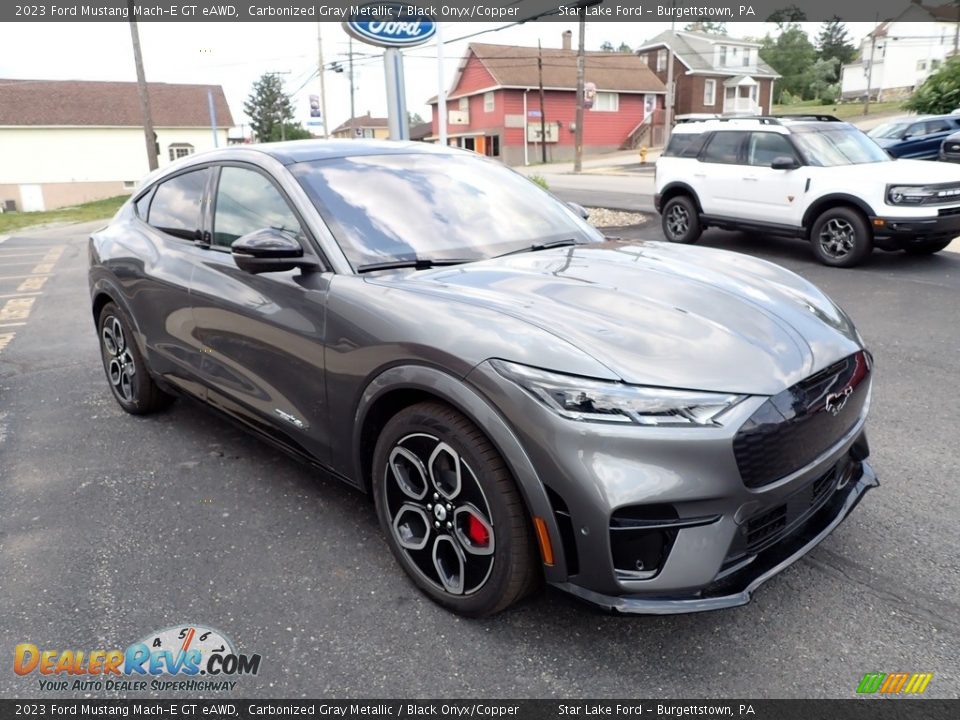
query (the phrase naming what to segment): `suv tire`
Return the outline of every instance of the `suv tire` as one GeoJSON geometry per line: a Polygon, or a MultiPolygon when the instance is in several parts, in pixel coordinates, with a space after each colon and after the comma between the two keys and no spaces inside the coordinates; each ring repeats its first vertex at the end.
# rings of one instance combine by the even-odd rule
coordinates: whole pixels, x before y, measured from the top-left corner
{"type": "Polygon", "coordinates": [[[829,266],[847,268],[858,265],[871,253],[873,246],[872,234],[863,216],[857,211],[849,207],[833,207],[821,213],[814,223],[810,235],[811,247],[816,258],[822,263],[829,266]]]}
{"type": "Polygon", "coordinates": [[[377,515],[391,551],[413,582],[433,601],[469,618],[491,615],[505,609],[536,589],[542,580],[539,555],[529,516],[515,483],[500,454],[477,426],[455,409],[439,402],[425,402],[403,409],[387,422],[380,434],[374,451],[372,486],[377,515]]]}
{"type": "Polygon", "coordinates": [[[113,302],[108,302],[101,310],[97,325],[100,337],[101,355],[105,372],[115,399],[124,411],[136,415],[148,414],[168,407],[175,398],[161,390],[150,375],[137,344],[131,323],[123,310],[113,302]]]}
{"type": "Polygon", "coordinates": [[[702,229],[697,208],[692,199],[686,195],[679,195],[670,199],[664,206],[661,218],[662,230],[666,239],[670,242],[688,244],[694,243],[701,237],[702,229]]]}

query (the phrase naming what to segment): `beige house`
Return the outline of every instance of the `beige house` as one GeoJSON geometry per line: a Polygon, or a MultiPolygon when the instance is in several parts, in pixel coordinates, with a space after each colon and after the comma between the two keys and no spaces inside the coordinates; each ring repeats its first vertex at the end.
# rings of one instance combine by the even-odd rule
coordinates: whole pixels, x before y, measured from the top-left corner
{"type": "MultiPolygon", "coordinates": [[[[24,211],[53,209],[131,192],[149,171],[137,85],[131,82],[62,81],[0,79],[0,210],[6,208],[24,211]]],[[[161,167],[178,158],[215,147],[207,92],[212,92],[216,118],[217,146],[227,146],[227,131],[234,123],[221,86],[149,83],[149,93],[161,167]]]]}
{"type": "Polygon", "coordinates": [[[364,115],[346,121],[332,131],[331,136],[337,138],[359,139],[363,138],[372,139],[389,139],[388,118],[371,117],[369,112],[364,115]]]}

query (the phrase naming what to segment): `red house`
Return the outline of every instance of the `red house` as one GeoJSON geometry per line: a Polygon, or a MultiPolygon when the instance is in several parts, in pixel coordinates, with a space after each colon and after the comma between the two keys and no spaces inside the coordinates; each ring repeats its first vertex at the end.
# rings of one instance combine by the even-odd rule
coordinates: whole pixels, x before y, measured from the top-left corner
{"type": "MultiPolygon", "coordinates": [[[[574,154],[577,74],[577,58],[568,32],[564,34],[563,49],[542,49],[542,81],[545,96],[542,109],[539,91],[541,69],[537,67],[539,48],[471,43],[458,69],[447,98],[447,129],[449,144],[500,159],[510,165],[541,162],[545,144],[547,161],[571,160],[574,154]],[[541,130],[541,111],[546,137],[544,144],[541,130]]],[[[621,53],[587,52],[585,60],[585,81],[596,89],[592,108],[584,111],[583,141],[585,154],[605,152],[641,144],[651,145],[662,119],[665,86],[638,56],[621,53]]],[[[436,96],[429,101],[433,111],[431,140],[437,141],[439,127],[437,101],[436,96]]]]}

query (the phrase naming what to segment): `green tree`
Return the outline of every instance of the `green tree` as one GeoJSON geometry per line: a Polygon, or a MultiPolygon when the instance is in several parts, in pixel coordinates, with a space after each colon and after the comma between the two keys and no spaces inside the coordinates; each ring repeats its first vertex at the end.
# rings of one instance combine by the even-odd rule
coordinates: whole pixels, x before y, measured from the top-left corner
{"type": "Polygon", "coordinates": [[[783,77],[775,85],[774,104],[780,104],[780,97],[784,91],[804,99],[810,99],[813,82],[810,71],[817,58],[816,49],[800,26],[795,23],[788,23],[782,26],[782,31],[775,40],[769,34],[764,38],[759,56],[783,77]]]}
{"type": "Polygon", "coordinates": [[[600,46],[600,50],[604,52],[614,52],[615,48],[612,42],[606,39],[600,46]]]}
{"type": "Polygon", "coordinates": [[[621,43],[617,49],[617,52],[627,54],[633,53],[632,47],[625,42],[621,42],[621,43]]]}
{"type": "Polygon", "coordinates": [[[269,142],[281,138],[280,123],[289,123],[295,117],[290,97],[284,92],[281,78],[276,74],[268,73],[261,76],[253,85],[251,93],[244,104],[244,111],[251,121],[251,127],[257,139],[262,142],[269,142]]]}
{"type": "Polygon", "coordinates": [[[685,25],[684,30],[688,32],[699,32],[716,35],[727,35],[727,24],[724,22],[718,22],[698,20],[685,25]]]}
{"type": "Polygon", "coordinates": [[[776,10],[765,21],[777,24],[780,29],[783,30],[790,26],[800,22],[805,22],[807,19],[806,13],[796,5],[789,5],[789,6],[776,10]]]}
{"type": "Polygon", "coordinates": [[[415,125],[422,124],[425,122],[419,113],[413,112],[412,113],[408,111],[407,115],[408,119],[408,123],[411,127],[415,125]]]}
{"type": "Polygon", "coordinates": [[[835,73],[831,79],[831,83],[837,83],[840,78],[840,69],[842,65],[852,62],[857,52],[855,47],[849,37],[845,25],[835,15],[834,18],[822,24],[815,43],[820,57],[825,60],[836,59],[835,73]]]}
{"type": "Polygon", "coordinates": [[[944,114],[949,113],[960,106],[960,57],[952,57],[927,79],[907,102],[904,108],[923,114],[944,114]]]}
{"type": "Polygon", "coordinates": [[[275,124],[271,129],[268,137],[263,139],[263,142],[275,142],[283,140],[294,140],[309,139],[314,137],[312,133],[304,127],[301,123],[285,122],[281,128],[280,123],[275,124]]]}
{"type": "Polygon", "coordinates": [[[810,68],[808,74],[810,96],[826,103],[831,102],[836,98],[839,61],[837,57],[818,59],[810,68]]]}

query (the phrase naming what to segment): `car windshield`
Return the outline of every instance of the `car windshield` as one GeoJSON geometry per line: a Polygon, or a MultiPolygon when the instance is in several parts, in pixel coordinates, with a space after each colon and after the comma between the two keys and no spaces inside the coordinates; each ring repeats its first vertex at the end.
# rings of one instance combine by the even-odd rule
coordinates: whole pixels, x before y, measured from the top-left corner
{"type": "Polygon", "coordinates": [[[911,123],[909,122],[892,122],[882,124],[874,128],[866,133],[871,137],[885,139],[900,139],[903,135],[911,123]]]}
{"type": "Polygon", "coordinates": [[[816,166],[835,166],[882,162],[892,160],[876,142],[855,128],[808,128],[798,127],[792,129],[792,135],[803,153],[808,164],[816,166]]]}
{"type": "Polygon", "coordinates": [[[579,242],[601,241],[604,236],[578,217],[570,208],[521,175],[495,162],[465,153],[422,153],[357,156],[297,163],[291,169],[313,201],[355,269],[367,264],[420,259],[483,259],[532,246],[564,240],[579,242]]]}

